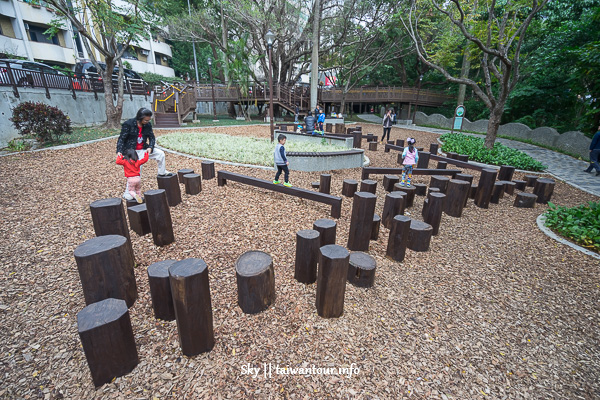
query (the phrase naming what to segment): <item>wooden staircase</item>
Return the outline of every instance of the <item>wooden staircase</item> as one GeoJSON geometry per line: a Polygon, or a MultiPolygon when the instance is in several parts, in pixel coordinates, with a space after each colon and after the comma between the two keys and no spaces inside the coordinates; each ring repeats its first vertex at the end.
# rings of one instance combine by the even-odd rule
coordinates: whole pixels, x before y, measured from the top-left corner
{"type": "Polygon", "coordinates": [[[162,113],[156,112],[154,115],[154,128],[176,128],[181,126],[179,122],[177,113],[173,112],[166,112],[162,113]]]}

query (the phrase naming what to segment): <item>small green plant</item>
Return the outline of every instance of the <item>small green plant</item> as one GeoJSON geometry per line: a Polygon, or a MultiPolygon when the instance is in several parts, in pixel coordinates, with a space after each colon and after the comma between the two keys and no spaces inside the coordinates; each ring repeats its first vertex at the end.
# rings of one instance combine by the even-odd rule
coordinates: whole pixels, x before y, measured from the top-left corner
{"type": "Polygon", "coordinates": [[[60,136],[67,134],[68,135],[72,134],[71,122],[69,118],[59,109],[40,102],[23,102],[13,109],[13,116],[9,119],[13,124],[20,135],[34,137],[39,143],[46,143],[59,140],[60,136]]]}
{"type": "Polygon", "coordinates": [[[123,64],[124,68],[131,69],[132,69],[132,67],[131,63],[127,61],[123,61],[123,64]]]}
{"type": "Polygon", "coordinates": [[[582,205],[574,207],[557,206],[549,202],[549,210],[545,213],[546,218],[545,225],[562,236],[573,240],[577,243],[596,252],[600,252],[600,202],[591,202],[587,205],[582,205]]]}
{"type": "Polygon", "coordinates": [[[7,147],[9,151],[14,152],[18,152],[30,150],[32,146],[31,144],[27,142],[22,139],[13,139],[9,142],[7,147]]]}
{"type": "Polygon", "coordinates": [[[481,138],[455,133],[448,133],[441,136],[440,140],[444,143],[441,149],[445,152],[452,152],[469,155],[469,159],[471,160],[494,165],[510,165],[516,168],[531,171],[541,171],[546,168],[543,164],[522,152],[508,147],[499,143],[495,143],[493,149],[489,149],[484,146],[484,140],[481,138]]]}

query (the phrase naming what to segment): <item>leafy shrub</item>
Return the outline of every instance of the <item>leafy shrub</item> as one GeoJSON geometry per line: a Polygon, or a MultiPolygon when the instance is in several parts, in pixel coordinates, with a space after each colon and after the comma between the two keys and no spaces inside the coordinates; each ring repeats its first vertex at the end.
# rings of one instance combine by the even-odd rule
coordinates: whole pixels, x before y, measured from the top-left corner
{"type": "Polygon", "coordinates": [[[12,139],[12,140],[8,142],[8,146],[7,147],[9,151],[13,151],[17,152],[26,151],[31,149],[31,143],[26,142],[22,139],[12,139]]]}
{"type": "Polygon", "coordinates": [[[140,73],[140,75],[149,85],[153,86],[162,85],[162,82],[172,83],[177,82],[183,82],[183,79],[178,77],[168,77],[158,74],[150,72],[145,73],[140,73]]]}
{"type": "Polygon", "coordinates": [[[499,143],[495,143],[493,149],[489,149],[484,146],[484,140],[481,138],[455,133],[449,133],[441,136],[440,140],[444,143],[441,149],[445,152],[452,152],[469,155],[469,159],[471,160],[494,165],[511,165],[518,169],[533,171],[540,171],[546,168],[544,165],[526,154],[520,151],[510,148],[499,143]]]}
{"type": "Polygon", "coordinates": [[[13,115],[10,119],[20,135],[30,135],[40,142],[43,143],[54,141],[58,141],[61,135],[72,133],[71,122],[69,118],[59,109],[40,102],[23,102],[13,109],[13,115]]]}
{"type": "Polygon", "coordinates": [[[573,239],[576,243],[600,253],[600,202],[589,202],[589,205],[582,205],[572,208],[561,206],[557,206],[549,201],[549,209],[546,213],[546,218],[545,225],[564,237],[573,239]]]}

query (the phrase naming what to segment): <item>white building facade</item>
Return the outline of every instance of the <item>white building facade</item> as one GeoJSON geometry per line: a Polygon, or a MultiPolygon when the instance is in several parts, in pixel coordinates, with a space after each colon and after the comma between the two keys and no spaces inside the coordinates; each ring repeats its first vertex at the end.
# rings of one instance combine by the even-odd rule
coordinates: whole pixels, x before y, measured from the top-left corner
{"type": "MultiPolygon", "coordinates": [[[[21,57],[51,65],[60,66],[73,70],[76,63],[89,60],[90,56],[78,37],[67,19],[62,18],[64,28],[52,37],[44,33],[50,26],[52,19],[60,19],[45,2],[33,0],[26,1],[12,0],[0,0],[0,53],[4,53],[10,58],[14,56],[21,57]]],[[[175,76],[173,69],[169,67],[169,60],[172,56],[171,48],[160,35],[152,34],[130,46],[122,59],[130,64],[133,70],[139,73],[151,72],[168,77],[175,76]]],[[[94,49],[96,60],[102,60],[99,52],[94,49]]],[[[93,33],[93,25],[87,28],[93,33]]]]}

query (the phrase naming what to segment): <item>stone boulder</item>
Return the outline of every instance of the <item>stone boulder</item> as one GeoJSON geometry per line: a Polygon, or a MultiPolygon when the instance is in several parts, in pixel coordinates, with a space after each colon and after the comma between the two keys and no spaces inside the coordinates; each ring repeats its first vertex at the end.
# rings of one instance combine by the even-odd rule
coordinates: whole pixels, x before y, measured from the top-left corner
{"type": "Polygon", "coordinates": [[[529,137],[531,130],[528,126],[520,123],[509,123],[504,125],[500,125],[498,131],[498,135],[503,135],[512,137],[523,138],[529,139],[529,137]]]}
{"type": "Polygon", "coordinates": [[[555,147],[560,148],[571,153],[575,154],[579,156],[585,160],[589,160],[589,147],[591,143],[591,139],[587,137],[582,133],[578,131],[570,131],[559,135],[558,139],[556,141],[555,147]]]}

